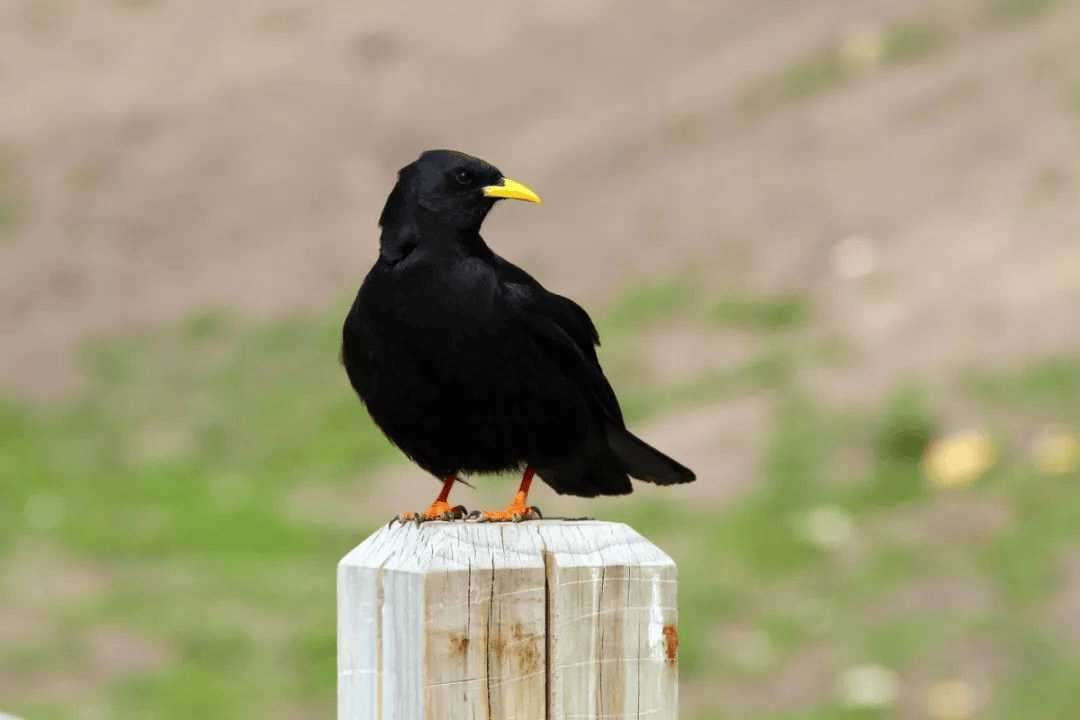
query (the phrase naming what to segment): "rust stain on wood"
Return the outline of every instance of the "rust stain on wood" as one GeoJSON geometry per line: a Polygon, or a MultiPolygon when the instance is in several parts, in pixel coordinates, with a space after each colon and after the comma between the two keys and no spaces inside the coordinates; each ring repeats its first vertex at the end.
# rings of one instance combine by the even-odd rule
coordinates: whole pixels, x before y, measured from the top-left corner
{"type": "Polygon", "coordinates": [[[471,640],[463,635],[455,634],[450,637],[451,653],[451,657],[465,657],[471,640]]]}
{"type": "Polygon", "coordinates": [[[514,666],[525,676],[538,672],[542,668],[544,661],[544,644],[546,640],[545,635],[529,632],[522,623],[515,623],[506,630],[490,638],[488,645],[488,651],[500,666],[514,666]]]}
{"type": "Polygon", "coordinates": [[[520,623],[514,623],[511,632],[513,643],[517,650],[517,662],[523,673],[527,675],[538,671],[543,661],[540,650],[541,644],[544,640],[544,636],[534,633],[527,632],[524,626],[520,623]]]}
{"type": "Polygon", "coordinates": [[[675,665],[677,661],[677,650],[679,642],[678,632],[674,625],[666,625],[663,630],[665,641],[665,647],[667,660],[670,665],[675,665]]]}
{"type": "Polygon", "coordinates": [[[488,652],[501,662],[504,660],[507,645],[501,634],[497,634],[489,640],[488,652]]]}

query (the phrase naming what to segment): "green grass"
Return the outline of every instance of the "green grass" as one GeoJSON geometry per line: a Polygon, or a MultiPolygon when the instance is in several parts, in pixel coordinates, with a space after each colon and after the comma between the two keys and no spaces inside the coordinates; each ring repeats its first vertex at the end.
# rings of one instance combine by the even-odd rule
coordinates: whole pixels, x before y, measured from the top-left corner
{"type": "MultiPolygon", "coordinates": [[[[312,484],[343,491],[364,486],[399,455],[370,423],[337,364],[339,306],[325,318],[293,318],[255,326],[209,311],[178,325],[95,344],[87,349],[88,386],[85,393],[48,407],[0,401],[0,615],[15,606],[42,620],[51,631],[0,647],[0,675],[13,679],[3,708],[31,718],[66,718],[88,705],[117,720],[276,717],[286,708],[328,717],[334,712],[334,564],[393,509],[355,507],[355,525],[313,522],[288,511],[298,490],[312,484]],[[34,600],[9,574],[8,558],[43,557],[39,573],[84,566],[96,581],[69,599],[34,600]],[[161,659],[144,669],[105,673],[88,648],[92,632],[118,625],[160,650],[161,659]],[[50,700],[39,693],[50,673],[89,679],[86,693],[50,700]]],[[[1021,720],[1075,716],[1080,649],[1069,646],[1045,611],[1060,591],[1062,554],[1074,551],[1080,504],[1080,473],[1050,478],[1033,471],[1020,443],[976,486],[942,492],[923,478],[920,459],[942,424],[936,395],[912,381],[869,408],[838,408],[801,387],[799,369],[833,355],[851,360],[843,338],[826,338],[820,353],[802,352],[784,330],[812,331],[812,307],[800,296],[709,298],[680,281],[650,283],[630,290],[597,316],[607,342],[600,353],[605,364],[639,346],[653,325],[666,322],[698,323],[703,333],[740,329],[757,343],[749,359],[662,387],[643,382],[631,362],[616,385],[628,416],[635,423],[661,412],[741,395],[762,395],[773,409],[755,484],[728,507],[624,499],[606,519],[628,523],[674,555],[680,569],[680,677],[717,686],[770,680],[813,647],[828,646],[843,663],[878,662],[902,673],[946,680],[965,668],[940,664],[951,648],[989,642],[1006,656],[992,676],[993,716],[1021,720]],[[881,616],[873,612],[896,593],[930,578],[970,577],[994,589],[993,611],[946,608],[881,616]],[[956,540],[954,527],[935,524],[933,507],[986,496],[1005,502],[1014,520],[1000,531],[956,540]],[[852,537],[836,546],[823,545],[806,531],[807,512],[821,505],[837,508],[850,517],[852,537]],[[716,638],[732,626],[764,634],[773,657],[752,668],[716,638]],[[854,452],[865,464],[846,466],[841,459],[854,452]]],[[[955,385],[980,416],[1080,426],[1080,359],[1061,355],[1008,373],[969,369],[955,385]]],[[[760,712],[751,718],[892,718],[892,710],[851,710],[831,697],[788,712],[760,712]]],[[[719,708],[686,707],[687,718],[737,717],[719,708]]],[[[698,468],[701,483],[731,481],[708,467],[698,468]]]]}
{"type": "Polygon", "coordinates": [[[1004,702],[995,707],[991,717],[997,720],[1007,720],[1011,718],[1038,718],[1042,720],[1072,720],[1080,715],[1080,664],[1074,659],[1066,659],[1056,652],[1048,656],[1032,656],[1029,664],[1010,685],[1007,689],[1004,702]]]}
{"type": "Polygon", "coordinates": [[[873,426],[875,449],[880,460],[885,464],[913,466],[918,463],[929,443],[933,440],[936,433],[936,424],[926,394],[916,385],[908,384],[898,388],[893,394],[878,422],[873,426]]]}
{"type": "Polygon", "coordinates": [[[622,383],[613,381],[619,396],[624,415],[628,423],[638,422],[655,413],[689,407],[707,402],[770,391],[788,385],[793,377],[795,369],[794,362],[790,354],[779,350],[764,350],[746,362],[733,367],[708,371],[666,387],[656,388],[633,382],[624,374],[622,383]]]}
{"type": "Polygon", "coordinates": [[[890,667],[902,667],[910,665],[918,661],[927,648],[933,648],[952,628],[953,617],[929,617],[921,615],[897,618],[878,623],[866,623],[860,629],[857,644],[862,646],[863,656],[874,662],[890,667]]]}
{"type": "MultiPolygon", "coordinates": [[[[752,113],[768,112],[813,98],[842,86],[858,77],[862,72],[861,62],[846,57],[841,41],[835,41],[818,48],[804,56],[787,68],[758,82],[744,93],[739,104],[744,111],[752,113]]],[[[952,36],[952,28],[935,20],[899,22],[883,29],[876,51],[876,59],[866,61],[870,67],[888,67],[917,61],[942,51],[949,46],[952,36]]]]}
{"type": "Polygon", "coordinates": [[[645,282],[628,289],[615,299],[612,307],[598,317],[597,322],[602,342],[607,342],[608,338],[618,339],[661,321],[678,316],[694,303],[694,292],[692,286],[675,279],[659,281],[645,282]]]}
{"type": "Polygon", "coordinates": [[[859,356],[858,350],[845,338],[834,335],[833,336],[817,337],[805,348],[805,357],[810,362],[816,365],[835,368],[849,366],[858,360],[859,356]]]}
{"type": "Polygon", "coordinates": [[[1080,403],[1080,358],[1064,355],[1042,359],[1033,363],[1018,374],[1003,377],[998,373],[969,368],[961,374],[961,383],[968,395],[986,411],[1003,410],[1013,414],[1031,416],[1035,415],[1053,421],[1076,420],[1076,409],[1080,403]]]}
{"type": "Polygon", "coordinates": [[[789,295],[768,297],[728,296],[715,301],[710,309],[710,319],[719,326],[728,328],[753,331],[768,331],[792,329],[804,325],[812,319],[812,310],[809,300],[801,296],[789,295]]]}
{"type": "Polygon", "coordinates": [[[992,21],[999,24],[1006,25],[1018,24],[1035,20],[1048,15],[1060,5],[1059,0],[993,0],[989,5],[989,14],[992,21]]]}
{"type": "Polygon", "coordinates": [[[951,39],[951,29],[943,23],[932,21],[904,22],[893,25],[886,34],[882,54],[883,63],[887,65],[914,62],[943,50],[951,39]]]}
{"type": "Polygon", "coordinates": [[[749,112],[765,112],[788,104],[806,100],[839,86],[846,81],[849,75],[839,51],[835,46],[829,46],[806,56],[786,70],[765,79],[745,93],[741,102],[743,109],[749,112]]]}
{"type": "Polygon", "coordinates": [[[111,691],[117,718],[146,718],[148,705],[161,717],[235,718],[261,715],[286,689],[328,707],[333,671],[313,682],[311,673],[327,670],[326,639],[333,634],[333,562],[374,528],[359,507],[355,529],[298,524],[282,511],[293,491],[307,483],[347,484],[396,456],[350,392],[336,358],[337,323],[299,320],[246,329],[221,316],[204,315],[179,328],[94,347],[88,354],[93,379],[87,395],[57,407],[31,408],[8,402],[0,407],[0,467],[4,467],[4,501],[0,506],[0,547],[10,549],[47,541],[61,543],[75,562],[99,563],[116,571],[104,595],[80,610],[82,623],[116,620],[175,649],[181,662],[114,685],[111,691]],[[287,619],[288,638],[272,649],[252,636],[251,616],[287,619]],[[60,504],[59,521],[45,529],[36,528],[25,510],[46,494],[60,504]],[[238,606],[220,628],[209,610],[219,605],[238,606]],[[181,590],[160,582],[161,575],[198,578],[181,590]]]}

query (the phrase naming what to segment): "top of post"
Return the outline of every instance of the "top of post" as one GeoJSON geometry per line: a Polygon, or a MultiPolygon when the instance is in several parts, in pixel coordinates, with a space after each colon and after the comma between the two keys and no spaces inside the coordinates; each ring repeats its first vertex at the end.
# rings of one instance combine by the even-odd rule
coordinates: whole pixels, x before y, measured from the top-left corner
{"type": "Polygon", "coordinates": [[[544,519],[517,523],[498,522],[436,521],[421,523],[393,523],[380,528],[341,560],[340,566],[363,567],[422,573],[434,570],[466,569],[480,564],[504,567],[518,565],[523,567],[545,562],[544,557],[553,556],[559,566],[675,566],[669,556],[627,525],[593,520],[544,519]]]}

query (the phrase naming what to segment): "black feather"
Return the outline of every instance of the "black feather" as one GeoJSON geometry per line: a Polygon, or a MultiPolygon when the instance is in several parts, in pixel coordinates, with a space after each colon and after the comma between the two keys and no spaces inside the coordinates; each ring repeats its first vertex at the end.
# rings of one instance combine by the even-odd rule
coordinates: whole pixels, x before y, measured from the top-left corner
{"type": "Polygon", "coordinates": [[[492,252],[478,232],[494,201],[481,188],[502,183],[502,173],[482,160],[451,151],[429,151],[401,171],[381,215],[380,255],[361,286],[343,327],[341,359],[351,383],[373,419],[391,441],[425,470],[440,478],[456,473],[500,472],[530,466],[555,491],[584,497],[631,493],[630,477],[663,485],[695,480],[692,472],[627,431],[618,401],[600,366],[595,349],[600,340],[593,321],[576,302],[546,290],[531,275],[492,252]]]}

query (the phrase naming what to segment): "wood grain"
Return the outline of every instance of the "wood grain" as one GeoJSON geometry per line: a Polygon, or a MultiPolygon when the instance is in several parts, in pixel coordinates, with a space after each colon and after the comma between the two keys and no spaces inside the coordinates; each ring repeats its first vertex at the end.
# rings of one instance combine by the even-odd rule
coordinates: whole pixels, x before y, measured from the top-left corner
{"type": "Polygon", "coordinates": [[[545,520],[518,524],[445,522],[387,526],[375,533],[340,561],[338,573],[338,720],[602,720],[640,718],[677,719],[676,567],[669,557],[626,525],[590,521],[545,520]]]}

